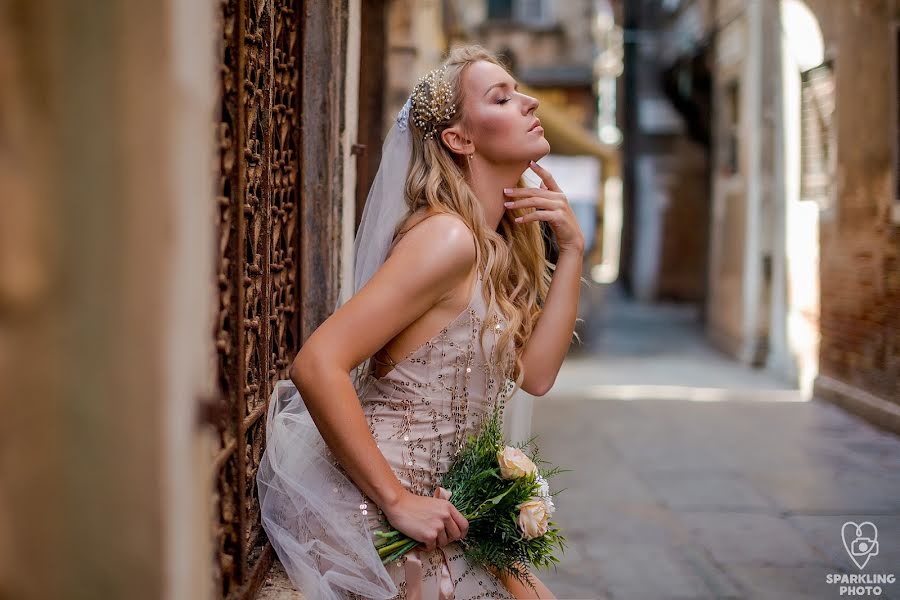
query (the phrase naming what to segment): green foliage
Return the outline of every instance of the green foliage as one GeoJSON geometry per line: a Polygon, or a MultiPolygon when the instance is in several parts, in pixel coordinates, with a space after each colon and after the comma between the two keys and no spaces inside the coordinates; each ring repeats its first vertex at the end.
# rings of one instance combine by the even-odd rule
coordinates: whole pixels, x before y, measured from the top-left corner
{"type": "MultiPolygon", "coordinates": [[[[519,505],[537,495],[539,487],[535,475],[529,475],[513,480],[502,479],[497,455],[505,446],[502,434],[501,406],[495,405],[494,409],[483,421],[477,435],[471,435],[449,470],[442,478],[440,485],[453,493],[450,501],[470,521],[467,537],[459,541],[467,558],[474,564],[514,577],[525,585],[533,586],[527,576],[526,564],[542,567],[554,566],[559,561],[553,553],[555,548],[565,552],[565,539],[554,522],[549,521],[547,532],[538,538],[525,539],[518,525],[519,505]]],[[[394,530],[387,532],[375,531],[378,540],[375,544],[384,563],[394,561],[419,543],[394,530]]],[[[528,441],[512,446],[523,451],[537,466],[537,473],[548,480],[556,474],[570,470],[554,467],[545,469],[540,466],[550,464],[540,458],[539,451],[534,441],[537,436],[532,436],[528,441]]],[[[551,492],[552,497],[560,492],[551,492]]]]}

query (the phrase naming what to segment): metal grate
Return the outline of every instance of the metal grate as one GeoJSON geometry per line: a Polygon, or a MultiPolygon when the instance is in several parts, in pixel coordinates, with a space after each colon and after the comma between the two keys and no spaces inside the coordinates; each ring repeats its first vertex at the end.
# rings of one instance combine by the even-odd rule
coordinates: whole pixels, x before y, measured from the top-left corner
{"type": "Polygon", "coordinates": [[[221,49],[221,117],[218,125],[219,167],[217,187],[219,307],[215,333],[221,400],[213,419],[220,433],[221,447],[215,459],[218,522],[215,530],[217,586],[222,598],[253,598],[274,557],[260,524],[255,477],[265,442],[264,418],[266,402],[276,380],[286,378],[286,368],[298,346],[297,297],[298,234],[297,221],[300,132],[300,33],[303,27],[299,0],[223,0],[220,5],[221,49]]]}

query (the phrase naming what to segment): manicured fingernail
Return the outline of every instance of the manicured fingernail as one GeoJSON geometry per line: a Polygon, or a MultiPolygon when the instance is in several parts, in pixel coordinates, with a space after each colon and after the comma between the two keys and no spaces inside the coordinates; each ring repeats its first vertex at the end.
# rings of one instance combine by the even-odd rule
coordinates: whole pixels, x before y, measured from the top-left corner
{"type": "Polygon", "coordinates": [[[503,206],[510,207],[513,205],[513,202],[505,202],[503,206]]]}
{"type": "Polygon", "coordinates": [[[519,217],[515,219],[515,222],[522,222],[523,218],[524,217],[519,217]]]}
{"type": "Polygon", "coordinates": [[[508,194],[512,193],[512,189],[510,188],[504,188],[504,193],[508,194]]]}
{"type": "Polygon", "coordinates": [[[535,166],[538,164],[533,160],[531,160],[530,163],[531,165],[535,166]]]}

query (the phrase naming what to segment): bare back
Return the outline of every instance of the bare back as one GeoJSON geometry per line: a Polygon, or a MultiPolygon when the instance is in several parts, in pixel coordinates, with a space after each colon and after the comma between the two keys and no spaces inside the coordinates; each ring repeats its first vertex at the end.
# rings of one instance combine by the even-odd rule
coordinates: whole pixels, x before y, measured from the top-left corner
{"type": "MultiPolygon", "coordinates": [[[[433,306],[393,338],[381,349],[373,355],[375,377],[382,378],[392,370],[396,364],[430,340],[464,311],[470,303],[477,282],[477,262],[463,284],[454,289],[452,293],[433,306]]],[[[402,236],[423,221],[433,216],[447,213],[419,213],[411,215],[391,245],[388,252],[388,257],[402,236]]]]}

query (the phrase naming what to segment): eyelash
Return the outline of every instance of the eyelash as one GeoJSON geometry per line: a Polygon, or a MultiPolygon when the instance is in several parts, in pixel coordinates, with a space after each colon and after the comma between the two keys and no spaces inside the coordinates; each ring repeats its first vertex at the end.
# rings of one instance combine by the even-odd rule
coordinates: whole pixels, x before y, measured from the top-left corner
{"type": "Polygon", "coordinates": [[[510,100],[512,99],[510,98],[504,98],[497,102],[499,104],[504,104],[510,100]]]}

